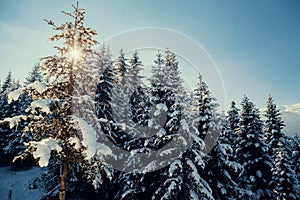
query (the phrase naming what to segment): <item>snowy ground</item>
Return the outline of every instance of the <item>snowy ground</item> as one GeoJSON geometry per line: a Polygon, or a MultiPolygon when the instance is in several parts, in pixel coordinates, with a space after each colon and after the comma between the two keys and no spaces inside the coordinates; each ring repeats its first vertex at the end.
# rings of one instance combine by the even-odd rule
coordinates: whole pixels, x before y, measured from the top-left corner
{"type": "Polygon", "coordinates": [[[43,192],[39,187],[35,188],[34,180],[40,178],[42,173],[45,171],[41,168],[36,167],[26,170],[12,170],[8,167],[0,167],[0,200],[4,200],[8,199],[10,189],[12,192],[12,200],[26,200],[28,199],[33,200],[37,200],[41,199],[43,192]]]}

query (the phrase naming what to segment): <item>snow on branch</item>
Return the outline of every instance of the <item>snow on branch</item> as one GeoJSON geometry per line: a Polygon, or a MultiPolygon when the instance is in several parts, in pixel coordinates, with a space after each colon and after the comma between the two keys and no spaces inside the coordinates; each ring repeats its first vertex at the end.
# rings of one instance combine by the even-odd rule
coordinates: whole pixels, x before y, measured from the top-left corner
{"type": "Polygon", "coordinates": [[[106,156],[112,155],[113,153],[110,147],[104,144],[100,143],[98,143],[97,146],[97,155],[106,156]]]}
{"type": "Polygon", "coordinates": [[[59,152],[62,151],[62,147],[59,145],[59,141],[54,139],[55,138],[47,138],[37,142],[34,141],[29,143],[29,145],[37,149],[32,154],[35,159],[38,159],[39,157],[39,166],[41,167],[45,167],[48,165],[51,153],[51,151],[55,150],[55,151],[59,152]]]}
{"type": "Polygon", "coordinates": [[[9,104],[13,101],[17,101],[20,95],[23,93],[24,89],[22,88],[15,90],[9,93],[8,96],[8,101],[7,99],[8,103],[9,104]]]}
{"type": "Polygon", "coordinates": [[[8,100],[7,100],[9,104],[13,101],[17,101],[18,100],[20,95],[25,91],[28,89],[33,89],[37,91],[37,92],[41,94],[47,90],[48,89],[45,83],[39,82],[40,81],[36,81],[32,83],[23,88],[20,88],[9,93],[8,96],[8,100]]]}
{"type": "Polygon", "coordinates": [[[27,89],[34,89],[41,94],[47,90],[47,88],[46,84],[38,81],[36,81],[26,86],[27,89]]]}
{"type": "Polygon", "coordinates": [[[11,118],[5,118],[4,120],[0,121],[0,125],[1,123],[5,123],[8,122],[11,130],[13,128],[16,127],[17,129],[18,124],[22,119],[25,120],[27,119],[27,116],[23,115],[19,115],[21,116],[15,116],[11,118]]]}
{"type": "Polygon", "coordinates": [[[81,144],[78,144],[79,142],[77,139],[75,143],[74,139],[72,139],[72,142],[76,145],[74,146],[80,147],[81,145],[85,148],[84,152],[86,156],[86,160],[89,160],[95,156],[100,156],[100,157],[113,155],[113,153],[110,147],[104,144],[100,143],[97,142],[97,134],[89,124],[85,120],[81,118],[76,116],[72,116],[72,121],[80,132],[82,136],[82,141],[80,141],[81,144]]]}
{"type": "Polygon", "coordinates": [[[73,123],[77,124],[80,131],[82,135],[82,139],[83,138],[81,142],[82,144],[86,149],[85,148],[86,158],[88,160],[90,159],[95,155],[96,151],[97,142],[96,134],[95,132],[85,120],[76,116],[72,116],[72,119],[73,123]]]}
{"type": "Polygon", "coordinates": [[[38,100],[32,101],[30,107],[26,109],[26,113],[27,112],[30,110],[34,110],[36,108],[40,108],[42,112],[49,113],[50,113],[50,109],[49,107],[51,103],[51,102],[56,101],[56,99],[52,100],[54,99],[40,99],[38,100]]]}

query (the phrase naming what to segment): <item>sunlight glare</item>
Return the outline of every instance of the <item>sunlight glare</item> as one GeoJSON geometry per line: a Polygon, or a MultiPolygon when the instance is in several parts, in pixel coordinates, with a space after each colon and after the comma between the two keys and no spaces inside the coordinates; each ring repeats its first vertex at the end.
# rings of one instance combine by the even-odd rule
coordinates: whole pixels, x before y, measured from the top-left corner
{"type": "Polygon", "coordinates": [[[75,48],[73,50],[72,48],[70,52],[69,53],[72,60],[73,58],[75,62],[76,61],[80,60],[81,56],[81,51],[79,49],[75,48]]]}

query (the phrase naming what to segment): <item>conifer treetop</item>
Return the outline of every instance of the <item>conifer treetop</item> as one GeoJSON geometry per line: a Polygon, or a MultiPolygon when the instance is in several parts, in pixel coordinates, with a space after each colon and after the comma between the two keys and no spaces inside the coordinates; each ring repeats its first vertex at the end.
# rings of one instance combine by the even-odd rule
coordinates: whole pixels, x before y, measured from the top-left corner
{"type": "MultiPolygon", "coordinates": [[[[50,56],[41,58],[44,62],[41,67],[42,71],[54,72],[54,73],[61,72],[68,73],[72,70],[72,73],[76,72],[76,67],[80,66],[87,58],[87,57],[91,56],[93,52],[92,47],[99,43],[92,38],[97,35],[96,31],[88,27],[84,27],[85,15],[84,9],[78,8],[78,1],[76,5],[72,5],[74,9],[74,12],[69,12],[61,11],[68,17],[72,18],[72,21],[64,23],[58,26],[52,20],[48,20],[44,19],[54,30],[60,32],[48,38],[51,41],[63,41],[63,46],[54,46],[55,50],[56,48],[60,56],[50,56]]],[[[50,74],[45,73],[46,76],[51,76],[50,74]]]]}

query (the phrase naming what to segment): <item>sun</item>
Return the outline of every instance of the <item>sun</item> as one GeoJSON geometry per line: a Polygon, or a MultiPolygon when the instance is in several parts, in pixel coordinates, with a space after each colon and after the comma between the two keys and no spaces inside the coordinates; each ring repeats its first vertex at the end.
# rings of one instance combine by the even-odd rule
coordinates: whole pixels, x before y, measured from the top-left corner
{"type": "Polygon", "coordinates": [[[77,48],[74,48],[70,50],[69,54],[71,59],[72,59],[76,62],[80,60],[82,56],[82,52],[77,48]]]}

